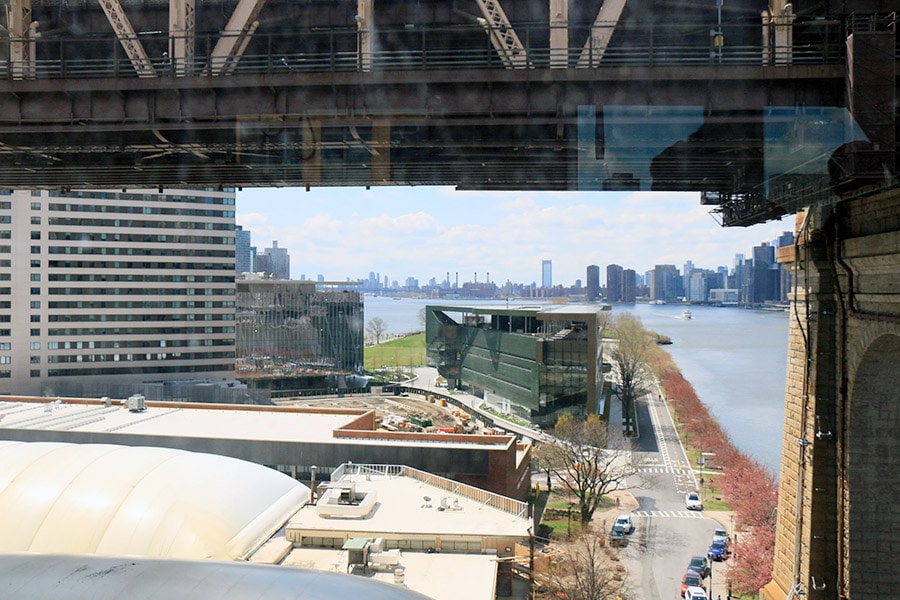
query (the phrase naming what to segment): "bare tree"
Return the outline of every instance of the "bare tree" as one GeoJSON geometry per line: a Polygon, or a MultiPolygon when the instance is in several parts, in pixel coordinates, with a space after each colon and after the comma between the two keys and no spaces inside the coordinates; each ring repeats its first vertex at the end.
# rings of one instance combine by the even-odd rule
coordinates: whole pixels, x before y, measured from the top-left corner
{"type": "Polygon", "coordinates": [[[649,373],[649,360],[654,341],[653,335],[644,328],[640,318],[628,312],[619,313],[613,320],[612,326],[616,341],[612,342],[609,357],[618,374],[619,382],[619,396],[622,403],[623,425],[627,435],[633,435],[635,431],[634,420],[635,416],[634,403],[644,392],[649,373]]]}
{"type": "Polygon", "coordinates": [[[557,422],[553,432],[557,438],[557,442],[545,443],[536,449],[539,460],[564,486],[578,501],[581,524],[589,524],[603,497],[614,491],[630,488],[627,478],[637,474],[641,463],[635,456],[631,440],[624,438],[620,431],[611,431],[605,422],[596,414],[589,415],[586,420],[576,420],[571,414],[564,414],[557,422]]]}
{"type": "Polygon", "coordinates": [[[366,326],[366,331],[368,334],[376,339],[376,344],[380,343],[380,337],[387,331],[387,323],[380,317],[373,317],[366,326]]]}
{"type": "Polygon", "coordinates": [[[598,535],[591,532],[585,532],[570,543],[559,545],[559,551],[552,556],[545,581],[547,586],[554,595],[574,600],[609,600],[623,597],[622,590],[626,570],[598,535]]]}

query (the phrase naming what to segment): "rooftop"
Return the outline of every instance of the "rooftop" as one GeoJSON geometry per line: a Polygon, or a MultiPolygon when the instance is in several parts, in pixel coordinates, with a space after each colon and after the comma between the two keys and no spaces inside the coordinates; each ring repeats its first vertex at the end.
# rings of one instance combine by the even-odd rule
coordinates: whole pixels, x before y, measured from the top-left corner
{"type": "Polygon", "coordinates": [[[339,483],[354,483],[358,493],[373,492],[377,495],[377,501],[371,513],[360,519],[327,518],[319,515],[314,506],[307,506],[292,517],[287,526],[288,531],[315,531],[325,536],[327,532],[352,533],[349,537],[398,537],[424,534],[446,539],[465,536],[527,538],[531,520],[527,515],[527,504],[447,479],[405,467],[388,468],[380,473],[375,470],[383,466],[360,469],[339,477],[339,483]]]}
{"type": "Polygon", "coordinates": [[[311,408],[303,407],[211,404],[168,402],[146,402],[144,410],[129,410],[125,401],[115,400],[108,403],[91,399],[56,399],[0,396],[0,429],[12,429],[130,434],[135,435],[317,443],[333,443],[369,445],[414,443],[418,446],[445,447],[451,442],[456,447],[495,448],[509,441],[498,436],[454,436],[430,434],[373,434],[375,419],[369,409],[311,408]]]}
{"type": "Polygon", "coordinates": [[[316,506],[310,505],[295,513],[285,528],[285,534],[296,545],[280,564],[338,572],[348,572],[389,582],[394,580],[396,568],[402,569],[406,586],[438,600],[476,599],[493,600],[496,594],[498,554],[508,555],[517,544],[527,544],[532,523],[527,514],[527,504],[407,467],[387,465],[344,465],[332,476],[332,486],[353,486],[357,494],[377,495],[374,507],[361,518],[333,518],[320,516],[316,506]],[[374,541],[382,537],[384,548],[400,548],[398,564],[386,568],[375,563],[365,568],[348,566],[350,547],[361,539],[374,541]],[[312,547],[317,543],[332,547],[312,547]]]}

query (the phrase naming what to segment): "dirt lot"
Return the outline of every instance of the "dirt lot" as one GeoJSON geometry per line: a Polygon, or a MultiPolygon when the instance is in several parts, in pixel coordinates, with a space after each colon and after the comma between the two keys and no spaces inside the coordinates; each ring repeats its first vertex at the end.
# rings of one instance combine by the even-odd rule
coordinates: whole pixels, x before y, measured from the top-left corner
{"type": "Polygon", "coordinates": [[[406,417],[413,415],[430,418],[434,427],[454,427],[455,420],[450,411],[451,406],[441,407],[439,403],[430,403],[425,398],[413,395],[409,396],[386,396],[355,395],[346,397],[308,398],[279,402],[280,405],[286,405],[329,408],[335,407],[342,408],[374,409],[379,419],[391,414],[406,417]]]}

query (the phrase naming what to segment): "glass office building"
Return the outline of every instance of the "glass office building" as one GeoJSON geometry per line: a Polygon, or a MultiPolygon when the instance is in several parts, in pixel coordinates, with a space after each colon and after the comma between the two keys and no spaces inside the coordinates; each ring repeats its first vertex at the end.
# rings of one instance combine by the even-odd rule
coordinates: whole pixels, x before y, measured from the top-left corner
{"type": "Polygon", "coordinates": [[[549,305],[548,306],[509,308],[493,306],[426,306],[426,336],[429,365],[437,368],[450,387],[463,387],[482,398],[495,409],[541,425],[552,425],[563,411],[580,415],[596,411],[603,388],[601,333],[604,305],[549,305]]]}
{"type": "Polygon", "coordinates": [[[360,292],[344,289],[321,287],[328,284],[304,281],[253,278],[236,281],[237,378],[245,381],[251,378],[295,378],[361,374],[363,370],[363,298],[360,292]]]}

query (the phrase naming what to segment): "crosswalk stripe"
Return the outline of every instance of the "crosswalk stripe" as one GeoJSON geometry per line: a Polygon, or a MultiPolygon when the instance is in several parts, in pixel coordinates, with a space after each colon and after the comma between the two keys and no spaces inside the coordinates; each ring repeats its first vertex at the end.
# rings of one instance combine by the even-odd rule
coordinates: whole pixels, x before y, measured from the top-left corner
{"type": "Polygon", "coordinates": [[[679,518],[703,518],[702,512],[689,511],[685,510],[683,511],[633,511],[632,514],[637,517],[656,517],[679,518]]]}

